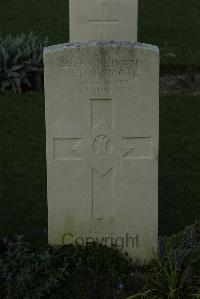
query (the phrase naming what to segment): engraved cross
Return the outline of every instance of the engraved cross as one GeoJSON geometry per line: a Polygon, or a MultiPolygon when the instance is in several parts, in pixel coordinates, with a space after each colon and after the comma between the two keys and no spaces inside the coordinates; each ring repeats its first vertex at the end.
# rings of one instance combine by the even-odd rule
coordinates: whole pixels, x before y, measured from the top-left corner
{"type": "Polygon", "coordinates": [[[101,5],[101,17],[98,19],[90,19],[89,22],[91,25],[96,24],[96,25],[100,25],[101,29],[101,38],[102,40],[106,39],[106,34],[107,30],[106,29],[108,25],[117,25],[119,23],[119,19],[113,18],[106,18],[105,15],[105,5],[107,4],[103,3],[101,5]]]}
{"type": "Polygon", "coordinates": [[[88,136],[84,138],[74,139],[76,138],[55,139],[54,147],[55,151],[54,155],[55,159],[64,160],[82,160],[86,166],[91,169],[91,195],[92,199],[91,203],[92,207],[92,217],[97,219],[110,218],[114,217],[115,213],[115,168],[122,163],[124,159],[130,160],[147,157],[151,156],[151,139],[149,136],[143,137],[122,136],[114,129],[113,112],[113,101],[104,99],[105,100],[95,99],[90,101],[91,113],[91,130],[88,136]]]}

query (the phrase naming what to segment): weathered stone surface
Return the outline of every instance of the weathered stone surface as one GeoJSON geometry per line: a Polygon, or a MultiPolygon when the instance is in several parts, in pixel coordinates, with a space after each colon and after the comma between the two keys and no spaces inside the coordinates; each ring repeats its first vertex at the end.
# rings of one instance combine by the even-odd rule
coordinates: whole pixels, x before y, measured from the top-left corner
{"type": "Polygon", "coordinates": [[[48,200],[49,228],[49,243],[54,244],[64,244],[76,241],[80,243],[95,240],[107,245],[115,244],[127,251],[132,257],[149,260],[152,256],[152,248],[156,246],[158,222],[158,164],[159,98],[159,53],[157,47],[137,43],[92,41],[94,42],[65,44],[46,48],[44,53],[46,113],[48,200]]]}
{"type": "Polygon", "coordinates": [[[102,40],[125,40],[134,42],[137,41],[138,5],[138,0],[70,0],[70,41],[78,41],[95,40],[93,39],[102,40]]]}

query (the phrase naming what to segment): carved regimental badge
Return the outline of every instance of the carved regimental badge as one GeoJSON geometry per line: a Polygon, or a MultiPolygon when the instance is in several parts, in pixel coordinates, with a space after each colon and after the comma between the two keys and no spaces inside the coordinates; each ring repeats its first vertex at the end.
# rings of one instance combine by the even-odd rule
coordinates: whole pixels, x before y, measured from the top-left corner
{"type": "Polygon", "coordinates": [[[72,149],[77,152],[83,159],[88,166],[98,172],[102,176],[106,175],[112,168],[122,160],[124,156],[126,156],[129,152],[133,150],[133,147],[126,141],[121,137],[116,136],[112,129],[110,127],[109,123],[102,121],[94,127],[90,135],[87,139],[83,139],[76,144],[72,149]]]}

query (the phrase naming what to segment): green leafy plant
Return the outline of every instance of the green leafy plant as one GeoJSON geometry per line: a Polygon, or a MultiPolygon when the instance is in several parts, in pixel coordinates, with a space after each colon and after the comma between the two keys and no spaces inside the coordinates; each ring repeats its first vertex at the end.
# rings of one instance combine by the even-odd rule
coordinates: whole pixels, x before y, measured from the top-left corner
{"type": "Polygon", "coordinates": [[[67,298],[71,299],[80,298],[95,298],[103,298],[107,299],[114,298],[125,298],[129,290],[137,292],[143,285],[142,274],[137,266],[133,264],[129,258],[121,253],[115,248],[108,248],[104,246],[96,244],[89,244],[85,246],[56,246],[54,247],[48,246],[44,248],[32,248],[18,235],[14,240],[2,240],[0,244],[0,298],[18,299],[33,298],[47,298],[58,299],[67,298]]]}
{"type": "Polygon", "coordinates": [[[141,292],[127,298],[130,299],[138,298],[165,299],[200,298],[200,271],[199,267],[200,263],[200,221],[198,221],[192,226],[188,227],[182,232],[167,239],[159,238],[158,247],[158,254],[156,254],[145,276],[145,286],[141,292]]]}
{"type": "Polygon", "coordinates": [[[107,299],[125,299],[130,294],[134,294],[127,299],[141,298],[158,299],[165,299],[200,298],[200,222],[198,221],[192,226],[188,227],[182,232],[169,238],[159,238],[158,247],[158,252],[152,262],[148,265],[142,265],[138,263],[133,263],[131,259],[116,248],[108,248],[105,246],[94,243],[90,243],[85,246],[46,246],[42,248],[31,248],[20,235],[12,239],[0,240],[0,298],[5,299],[16,299],[37,298],[60,299],[66,298],[73,299],[77,298],[90,299],[102,298],[107,299]]]}
{"type": "Polygon", "coordinates": [[[47,38],[43,39],[31,32],[27,35],[23,34],[23,33],[15,37],[9,35],[5,38],[0,37],[0,93],[3,94],[12,92],[13,93],[20,93],[27,90],[42,90],[43,86],[43,50],[44,46],[46,46],[48,42],[47,38]]]}

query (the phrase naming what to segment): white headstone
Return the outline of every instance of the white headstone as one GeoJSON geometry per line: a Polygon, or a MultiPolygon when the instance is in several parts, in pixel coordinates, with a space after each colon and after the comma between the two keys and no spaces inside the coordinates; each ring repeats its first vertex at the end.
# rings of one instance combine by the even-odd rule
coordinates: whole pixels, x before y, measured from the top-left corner
{"type": "Polygon", "coordinates": [[[73,242],[81,244],[94,240],[106,245],[117,245],[129,253],[132,257],[149,260],[152,256],[152,248],[156,247],[158,223],[158,160],[159,110],[159,52],[157,47],[144,44],[121,42],[98,42],[64,44],[47,48],[44,53],[45,73],[47,169],[48,188],[49,244],[67,244],[73,242]]]}
{"type": "Polygon", "coordinates": [[[70,0],[70,41],[104,40],[114,40],[137,41],[137,33],[138,11],[138,0],[70,0]]]}

